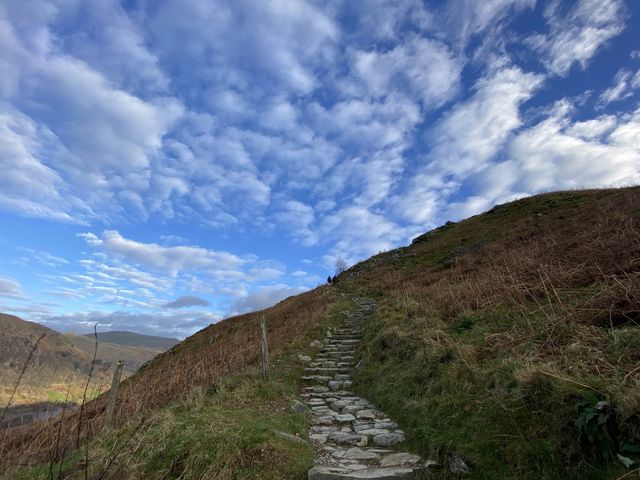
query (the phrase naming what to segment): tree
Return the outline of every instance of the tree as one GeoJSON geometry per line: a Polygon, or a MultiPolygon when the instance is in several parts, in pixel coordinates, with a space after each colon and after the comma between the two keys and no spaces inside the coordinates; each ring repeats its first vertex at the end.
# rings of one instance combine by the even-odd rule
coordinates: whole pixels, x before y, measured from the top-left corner
{"type": "Polygon", "coordinates": [[[347,264],[343,257],[339,256],[336,260],[335,267],[335,274],[338,275],[345,271],[347,268],[347,264]]]}

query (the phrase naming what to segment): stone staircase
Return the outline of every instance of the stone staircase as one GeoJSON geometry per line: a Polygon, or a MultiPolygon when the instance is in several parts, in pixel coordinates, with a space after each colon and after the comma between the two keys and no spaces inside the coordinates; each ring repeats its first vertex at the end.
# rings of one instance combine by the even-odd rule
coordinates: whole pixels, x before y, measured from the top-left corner
{"type": "Polygon", "coordinates": [[[355,300],[359,307],[356,313],[346,317],[341,327],[332,332],[328,332],[324,342],[314,342],[315,346],[320,346],[320,352],[312,359],[306,357],[308,364],[303,380],[305,384],[302,395],[312,413],[312,424],[309,436],[319,453],[314,466],[308,473],[308,480],[393,479],[412,479],[435,462],[423,462],[419,456],[395,450],[404,440],[404,434],[393,421],[366,399],[354,395],[349,389],[352,383],[350,373],[355,364],[355,350],[361,338],[365,320],[373,312],[374,300],[362,298],[355,300]]]}

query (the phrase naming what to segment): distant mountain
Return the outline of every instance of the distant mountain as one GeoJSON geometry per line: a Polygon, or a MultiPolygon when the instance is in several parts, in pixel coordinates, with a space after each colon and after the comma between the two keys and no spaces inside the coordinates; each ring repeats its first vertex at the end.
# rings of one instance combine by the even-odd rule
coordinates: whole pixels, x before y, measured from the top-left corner
{"type": "MultiPolygon", "coordinates": [[[[14,385],[37,339],[44,334],[35,352],[21,381],[14,404],[64,400],[68,388],[72,400],[77,400],[83,389],[91,366],[95,345],[93,339],[83,335],[63,334],[37,323],[26,321],[16,316],[0,313],[0,404],[5,404],[11,394],[14,385]]],[[[175,339],[165,339],[121,332],[108,333],[126,333],[125,337],[130,336],[141,337],[139,345],[147,338],[147,345],[159,345],[155,348],[122,345],[108,342],[103,334],[99,334],[98,349],[90,387],[92,391],[108,386],[115,365],[118,360],[124,360],[124,376],[129,376],[139,369],[142,365],[177,342],[175,339]]]]}
{"type": "MultiPolygon", "coordinates": [[[[118,345],[130,347],[136,347],[149,348],[163,351],[167,350],[181,341],[175,338],[145,335],[124,331],[108,331],[106,332],[98,332],[98,338],[99,342],[106,342],[118,345]]],[[[93,334],[86,334],[83,336],[93,338],[93,334]]]]}

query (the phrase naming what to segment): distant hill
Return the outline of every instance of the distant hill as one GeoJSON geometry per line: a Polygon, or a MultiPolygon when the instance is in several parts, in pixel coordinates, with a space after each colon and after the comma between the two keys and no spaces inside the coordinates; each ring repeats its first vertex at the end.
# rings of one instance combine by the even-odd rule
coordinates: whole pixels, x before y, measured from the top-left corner
{"type": "MultiPolygon", "coordinates": [[[[106,332],[98,332],[98,338],[100,342],[106,342],[118,345],[130,347],[136,347],[149,348],[163,351],[167,350],[181,341],[175,338],[145,335],[124,331],[108,331],[106,332]]],[[[83,336],[93,338],[93,334],[86,334],[83,336]]]]}
{"type": "MultiPolygon", "coordinates": [[[[34,354],[21,381],[14,404],[64,400],[67,390],[71,385],[70,394],[72,400],[78,400],[90,369],[94,350],[94,340],[83,335],[63,334],[37,323],[26,321],[16,316],[0,313],[0,405],[8,400],[16,380],[34,344],[41,335],[45,335],[34,354]]],[[[95,366],[92,376],[91,391],[108,385],[115,364],[119,359],[124,361],[124,376],[130,376],[145,363],[166,349],[170,339],[163,339],[166,343],[156,342],[157,347],[149,348],[134,346],[126,346],[107,342],[100,333],[95,366]]],[[[153,339],[158,337],[146,337],[141,335],[137,337],[153,339]]]]}

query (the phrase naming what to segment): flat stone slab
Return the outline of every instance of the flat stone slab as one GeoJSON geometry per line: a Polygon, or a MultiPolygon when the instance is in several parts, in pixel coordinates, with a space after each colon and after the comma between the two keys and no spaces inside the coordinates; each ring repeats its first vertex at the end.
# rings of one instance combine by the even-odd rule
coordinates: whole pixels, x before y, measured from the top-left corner
{"type": "Polygon", "coordinates": [[[403,452],[399,452],[386,456],[380,463],[380,467],[403,466],[414,466],[418,464],[421,460],[420,456],[408,453],[403,452]]]}
{"type": "Polygon", "coordinates": [[[366,437],[356,434],[345,432],[333,432],[328,435],[328,441],[332,442],[338,445],[355,445],[363,442],[363,439],[366,440],[366,437]]]}
{"type": "Polygon", "coordinates": [[[308,480],[349,480],[368,479],[372,480],[401,479],[415,479],[414,468],[396,467],[364,469],[353,471],[348,471],[347,469],[330,467],[316,466],[308,472],[308,480]]]}
{"type": "Polygon", "coordinates": [[[399,433],[382,433],[384,434],[374,435],[373,440],[374,445],[382,447],[388,447],[396,445],[404,441],[404,435],[399,433]]]}
{"type": "MultiPolygon", "coordinates": [[[[376,460],[380,459],[380,455],[373,451],[362,449],[357,447],[353,447],[345,451],[339,450],[333,453],[333,456],[343,459],[356,460],[376,460]]],[[[393,464],[389,465],[384,466],[392,466],[393,464]]]]}

